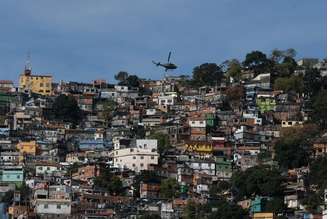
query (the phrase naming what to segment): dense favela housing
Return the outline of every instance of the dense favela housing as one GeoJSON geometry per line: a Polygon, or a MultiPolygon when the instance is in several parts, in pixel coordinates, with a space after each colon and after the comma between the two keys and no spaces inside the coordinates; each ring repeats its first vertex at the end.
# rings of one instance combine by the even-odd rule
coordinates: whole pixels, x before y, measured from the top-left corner
{"type": "Polygon", "coordinates": [[[17,83],[1,77],[0,84],[0,218],[55,218],[60,219],[73,218],[96,219],[115,218],[244,218],[263,219],[298,218],[326,218],[326,151],[327,145],[326,90],[326,60],[308,58],[296,59],[294,50],[290,49],[269,54],[258,51],[249,52],[242,61],[233,59],[221,64],[205,63],[195,67],[191,72],[182,75],[170,71],[160,80],[143,79],[137,75],[122,71],[115,74],[116,82],[96,79],[90,82],[68,81],[49,73],[38,73],[33,71],[30,64],[21,67],[22,73],[17,73],[17,83]]]}

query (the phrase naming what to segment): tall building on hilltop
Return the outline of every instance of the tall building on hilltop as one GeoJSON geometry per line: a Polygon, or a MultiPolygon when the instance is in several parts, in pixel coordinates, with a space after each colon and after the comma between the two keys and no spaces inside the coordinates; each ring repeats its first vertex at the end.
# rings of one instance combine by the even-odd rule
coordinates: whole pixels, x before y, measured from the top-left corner
{"type": "Polygon", "coordinates": [[[51,75],[32,75],[32,68],[30,62],[28,61],[23,72],[20,75],[19,81],[19,85],[20,91],[25,92],[30,92],[48,96],[52,94],[52,81],[53,79],[51,75]]]}

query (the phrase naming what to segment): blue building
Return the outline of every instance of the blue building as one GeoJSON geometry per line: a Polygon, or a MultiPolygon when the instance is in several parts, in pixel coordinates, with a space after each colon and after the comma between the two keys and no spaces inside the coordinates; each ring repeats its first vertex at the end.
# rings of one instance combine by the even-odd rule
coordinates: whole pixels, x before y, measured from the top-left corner
{"type": "Polygon", "coordinates": [[[0,171],[0,181],[1,183],[10,184],[14,184],[19,187],[20,186],[21,186],[24,180],[24,172],[22,167],[20,166],[4,166],[0,171]]]}

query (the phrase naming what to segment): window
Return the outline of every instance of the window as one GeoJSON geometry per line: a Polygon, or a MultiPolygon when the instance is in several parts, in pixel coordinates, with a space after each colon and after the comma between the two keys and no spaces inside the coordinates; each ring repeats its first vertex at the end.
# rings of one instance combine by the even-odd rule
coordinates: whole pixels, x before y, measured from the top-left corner
{"type": "Polygon", "coordinates": [[[50,83],[46,83],[46,87],[50,87],[50,83]]]}
{"type": "Polygon", "coordinates": [[[152,161],[154,158],[154,156],[151,156],[152,161]]]}
{"type": "Polygon", "coordinates": [[[288,125],[292,125],[292,122],[288,122],[288,125]]]}
{"type": "Polygon", "coordinates": [[[130,152],[134,152],[134,148],[133,150],[131,147],[130,152]]]}
{"type": "Polygon", "coordinates": [[[135,155],[134,157],[133,155],[133,159],[136,159],[135,155]]]}
{"type": "Polygon", "coordinates": [[[47,167],[47,170],[50,170],[50,167],[47,167]]]}
{"type": "Polygon", "coordinates": [[[132,166],[135,167],[135,164],[133,162],[132,166]]]}
{"type": "Polygon", "coordinates": [[[140,159],[144,159],[143,155],[142,157],[141,155],[140,159]]]}
{"type": "Polygon", "coordinates": [[[20,175],[17,175],[17,179],[20,179],[20,175]]]}
{"type": "Polygon", "coordinates": [[[42,83],[40,83],[40,87],[43,87],[44,84],[42,83]]]}
{"type": "Polygon", "coordinates": [[[141,162],[140,167],[143,167],[145,165],[142,163],[141,162]]]}
{"type": "Polygon", "coordinates": [[[57,204],[57,209],[61,209],[61,205],[59,204],[57,204]]]}
{"type": "Polygon", "coordinates": [[[48,204],[44,204],[44,208],[47,209],[48,208],[48,204]]]}

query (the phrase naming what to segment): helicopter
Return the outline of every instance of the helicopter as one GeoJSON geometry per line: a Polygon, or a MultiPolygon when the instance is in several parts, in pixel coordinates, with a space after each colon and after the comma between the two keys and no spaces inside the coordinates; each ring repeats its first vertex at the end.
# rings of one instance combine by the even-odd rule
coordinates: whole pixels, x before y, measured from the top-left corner
{"type": "Polygon", "coordinates": [[[176,69],[177,67],[175,64],[171,63],[170,62],[171,52],[169,52],[168,59],[167,58],[167,63],[160,64],[162,63],[153,61],[152,62],[157,66],[161,66],[165,68],[165,71],[170,70],[176,69]]]}

